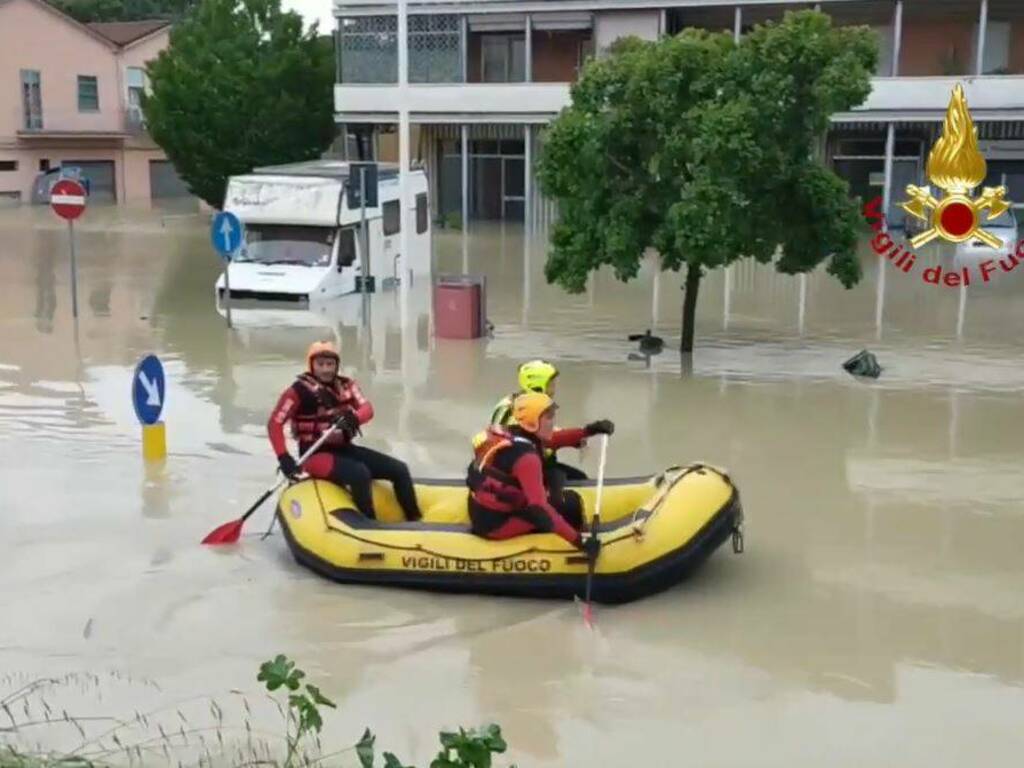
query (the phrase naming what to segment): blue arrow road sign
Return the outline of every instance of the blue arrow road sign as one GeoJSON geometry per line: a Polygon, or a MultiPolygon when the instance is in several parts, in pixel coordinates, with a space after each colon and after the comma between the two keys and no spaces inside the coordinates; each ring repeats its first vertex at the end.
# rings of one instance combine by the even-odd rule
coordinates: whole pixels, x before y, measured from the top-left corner
{"type": "Polygon", "coordinates": [[[243,235],[243,226],[238,217],[229,212],[220,212],[213,219],[211,231],[211,239],[213,246],[221,256],[229,260],[234,253],[238,250],[241,244],[243,235]]]}
{"type": "Polygon", "coordinates": [[[165,378],[162,364],[155,355],[148,355],[139,362],[134,373],[132,387],[132,398],[135,411],[140,422],[144,425],[157,423],[161,414],[165,398],[165,378]]]}

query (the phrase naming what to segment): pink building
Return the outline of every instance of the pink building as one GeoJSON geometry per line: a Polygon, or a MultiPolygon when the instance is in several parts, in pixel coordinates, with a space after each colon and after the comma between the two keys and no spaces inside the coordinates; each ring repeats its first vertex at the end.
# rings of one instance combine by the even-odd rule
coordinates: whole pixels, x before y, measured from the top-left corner
{"type": "Polygon", "coordinates": [[[189,194],[168,160],[144,130],[140,101],[146,82],[144,66],[169,43],[170,23],[165,21],[151,21],[81,24],[42,0],[0,0],[0,198],[31,203],[38,175],[62,165],[78,167],[89,180],[91,199],[146,204],[157,198],[182,197],[189,194]]]}

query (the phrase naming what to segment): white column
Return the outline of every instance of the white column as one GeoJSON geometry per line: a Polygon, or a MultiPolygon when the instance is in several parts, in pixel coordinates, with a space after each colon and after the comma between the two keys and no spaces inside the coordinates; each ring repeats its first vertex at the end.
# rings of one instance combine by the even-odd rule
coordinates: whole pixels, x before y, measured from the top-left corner
{"type": "Polygon", "coordinates": [[[527,327],[529,320],[531,305],[532,254],[532,237],[528,230],[524,232],[523,241],[523,287],[521,322],[524,327],[527,327]]]}
{"type": "Polygon", "coordinates": [[[532,183],[532,127],[529,123],[524,126],[524,223],[527,237],[532,230],[533,219],[532,210],[532,198],[533,194],[532,183]]]}
{"type": "Polygon", "coordinates": [[[659,19],[659,37],[664,37],[667,33],[667,10],[663,8],[660,10],[659,19]]]}
{"type": "Polygon", "coordinates": [[[976,48],[977,53],[976,60],[976,74],[979,75],[983,74],[985,43],[987,32],[988,10],[988,0],[981,0],[980,5],[977,43],[976,48]]]}
{"type": "Polygon", "coordinates": [[[469,56],[468,41],[469,34],[468,25],[468,16],[463,14],[460,18],[460,45],[461,55],[462,83],[468,82],[468,54],[469,56]]]}
{"type": "Polygon", "coordinates": [[[742,6],[736,6],[734,12],[734,42],[739,43],[741,37],[742,23],[742,6]]]}
{"type": "Polygon", "coordinates": [[[469,269],[468,244],[469,213],[470,209],[469,200],[469,127],[466,123],[461,128],[461,170],[462,192],[462,234],[463,256],[463,272],[467,273],[469,269]]]}
{"type": "Polygon", "coordinates": [[[895,6],[893,26],[893,49],[891,69],[891,76],[896,77],[899,73],[899,62],[901,51],[902,35],[903,4],[902,0],[897,0],[895,6]]]}
{"type": "MultiPolygon", "coordinates": [[[[883,230],[888,231],[888,216],[891,197],[892,165],[893,161],[895,134],[895,123],[889,122],[887,131],[884,166],[883,191],[883,230]]],[[[884,299],[886,276],[886,258],[878,257],[878,271],[876,301],[876,339],[882,339],[882,323],[884,311],[884,299]]]]}
{"type": "Polygon", "coordinates": [[[891,203],[891,189],[895,134],[895,122],[890,122],[887,127],[886,146],[885,144],[883,201],[882,208],[886,223],[886,229],[889,213],[889,207],[891,203]]]}
{"type": "Polygon", "coordinates": [[[723,292],[724,292],[723,303],[723,329],[728,331],[730,315],[732,285],[731,287],[732,269],[732,265],[727,265],[724,269],[723,292]]]}
{"type": "Polygon", "coordinates": [[[469,127],[466,123],[461,125],[461,158],[462,210],[463,228],[465,229],[468,225],[470,203],[469,196],[469,127]]]}
{"type": "Polygon", "coordinates": [[[808,276],[806,272],[799,275],[799,293],[798,316],[798,334],[803,337],[805,324],[806,306],[807,284],[808,276]]]}
{"type": "Polygon", "coordinates": [[[532,15],[528,13],[525,16],[525,28],[524,32],[525,36],[525,82],[532,82],[533,78],[533,74],[532,61],[533,57],[532,50],[532,34],[533,30],[532,19],[532,15]]]}
{"type": "Polygon", "coordinates": [[[409,235],[410,223],[408,193],[408,174],[410,163],[410,124],[408,108],[408,27],[407,0],[398,0],[398,66],[399,120],[399,157],[400,249],[400,261],[402,268],[400,275],[400,291],[403,297],[402,306],[403,321],[405,320],[406,300],[408,295],[409,271],[412,261],[409,249],[409,235]]]}
{"type": "Polygon", "coordinates": [[[961,285],[960,289],[956,333],[958,339],[962,339],[963,335],[965,316],[965,312],[967,297],[967,286],[961,285]]]}
{"type": "Polygon", "coordinates": [[[660,287],[661,261],[659,256],[655,252],[652,256],[653,269],[652,288],[651,328],[656,330],[658,322],[660,303],[660,287]]]}

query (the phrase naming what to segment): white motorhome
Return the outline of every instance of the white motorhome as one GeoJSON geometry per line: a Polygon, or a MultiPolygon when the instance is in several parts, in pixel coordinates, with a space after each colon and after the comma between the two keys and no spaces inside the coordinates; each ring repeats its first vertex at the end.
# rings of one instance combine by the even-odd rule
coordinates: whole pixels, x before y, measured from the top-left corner
{"type": "MultiPolygon", "coordinates": [[[[230,178],[223,209],[233,213],[244,223],[246,240],[230,266],[231,300],[262,300],[306,306],[356,291],[364,268],[369,272],[371,290],[379,290],[385,282],[405,277],[411,282],[414,275],[429,274],[431,258],[427,175],[419,168],[408,173],[408,210],[403,218],[399,211],[398,164],[378,164],[378,205],[365,210],[369,244],[367,254],[363,254],[360,232],[361,209],[347,207],[346,190],[351,164],[342,161],[318,160],[287,165],[257,168],[251,173],[230,178]],[[409,255],[400,254],[400,226],[408,227],[409,255]]],[[[215,286],[218,310],[223,309],[224,274],[220,275],[215,286]]]]}

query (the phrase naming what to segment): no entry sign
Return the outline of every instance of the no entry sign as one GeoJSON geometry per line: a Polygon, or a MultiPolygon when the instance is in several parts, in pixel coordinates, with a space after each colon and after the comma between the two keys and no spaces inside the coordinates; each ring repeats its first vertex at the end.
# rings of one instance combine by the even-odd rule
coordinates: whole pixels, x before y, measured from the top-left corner
{"type": "Polygon", "coordinates": [[[76,219],[84,213],[86,202],[86,194],[82,185],[76,181],[69,179],[61,179],[52,186],[50,194],[51,207],[57,215],[69,221],[76,219]]]}

